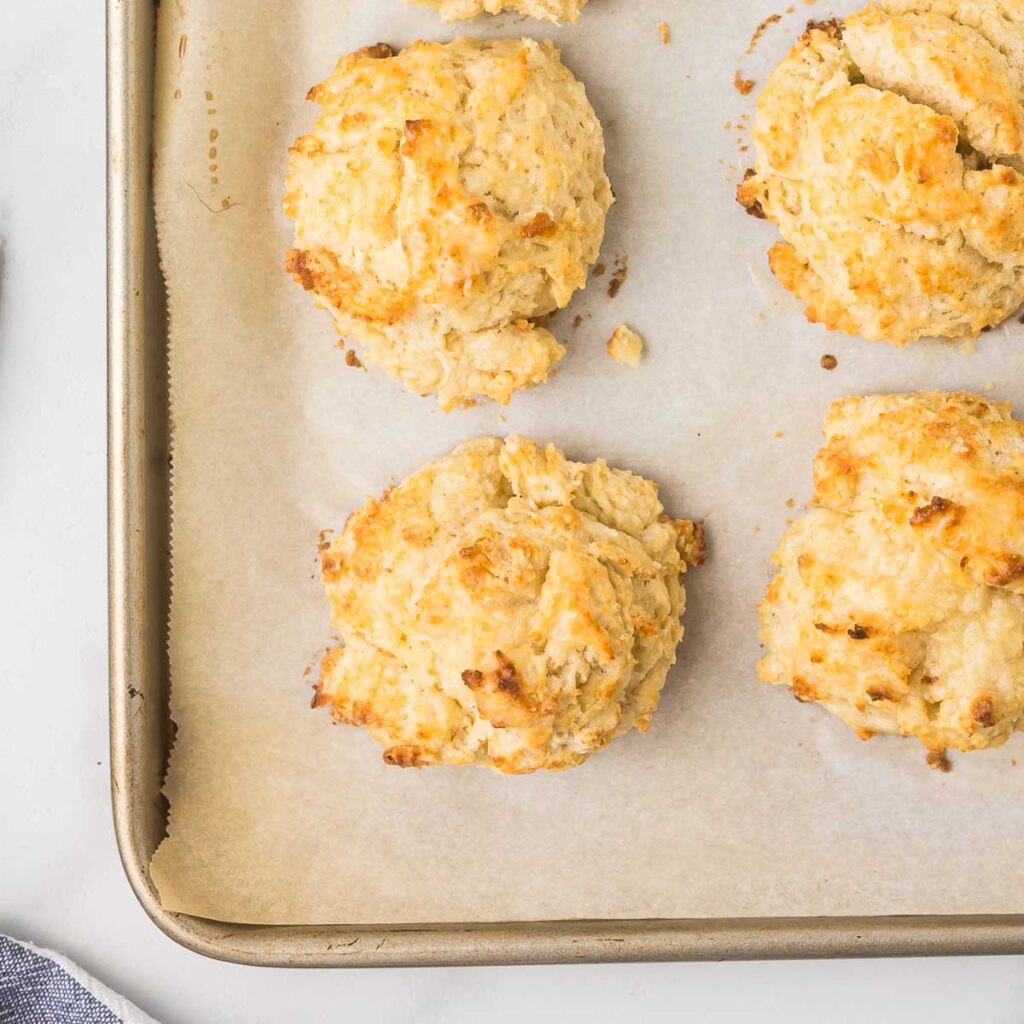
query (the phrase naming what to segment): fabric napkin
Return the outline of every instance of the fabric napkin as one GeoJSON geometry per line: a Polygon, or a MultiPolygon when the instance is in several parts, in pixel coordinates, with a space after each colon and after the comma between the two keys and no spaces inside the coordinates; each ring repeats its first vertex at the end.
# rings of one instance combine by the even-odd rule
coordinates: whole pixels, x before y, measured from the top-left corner
{"type": "Polygon", "coordinates": [[[154,1020],[92,978],[69,960],[55,953],[0,935],[0,1024],[157,1024],[154,1020]]]}

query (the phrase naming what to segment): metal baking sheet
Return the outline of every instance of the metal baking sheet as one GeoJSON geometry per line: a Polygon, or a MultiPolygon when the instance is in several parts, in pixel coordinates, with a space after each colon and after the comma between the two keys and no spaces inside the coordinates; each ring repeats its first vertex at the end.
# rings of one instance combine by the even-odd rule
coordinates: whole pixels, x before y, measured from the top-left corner
{"type": "Polygon", "coordinates": [[[112,785],[118,841],[129,879],[148,913],[165,932],[191,948],[224,959],[267,965],[372,965],[543,962],[1024,952],[1024,920],[1018,917],[847,918],[558,922],[360,927],[241,926],[164,913],[146,869],[166,827],[166,807],[160,791],[171,741],[166,653],[166,621],[169,591],[168,411],[166,381],[166,314],[156,252],[150,187],[154,5],[110,1],[109,12],[110,540],[112,785]]]}

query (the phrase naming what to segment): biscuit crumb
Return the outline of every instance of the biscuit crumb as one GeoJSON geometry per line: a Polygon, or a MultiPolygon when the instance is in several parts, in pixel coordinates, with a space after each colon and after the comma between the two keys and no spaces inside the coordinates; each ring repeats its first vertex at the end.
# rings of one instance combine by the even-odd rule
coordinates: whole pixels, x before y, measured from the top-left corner
{"type": "Polygon", "coordinates": [[[621,289],[628,276],[628,256],[622,256],[617,259],[612,277],[608,285],[607,293],[610,298],[615,298],[621,289]]]}
{"type": "Polygon", "coordinates": [[[595,264],[592,270],[592,275],[595,277],[600,277],[604,275],[606,271],[606,265],[602,262],[598,262],[600,263],[595,264]]]}
{"type": "Polygon", "coordinates": [[[744,78],[741,71],[737,69],[734,79],[734,86],[741,95],[749,95],[755,86],[755,81],[752,79],[744,78]]]}
{"type": "Polygon", "coordinates": [[[938,751],[929,751],[926,757],[926,762],[929,767],[947,774],[952,771],[952,765],[943,749],[938,751]]]}
{"type": "Polygon", "coordinates": [[[774,14],[763,20],[756,28],[752,36],[747,50],[747,54],[753,53],[765,31],[772,25],[782,20],[782,15],[778,14],[774,14]]]}
{"type": "Polygon", "coordinates": [[[780,439],[784,437],[784,433],[781,431],[776,431],[772,434],[774,439],[780,439]]]}
{"type": "Polygon", "coordinates": [[[821,357],[820,364],[823,369],[830,371],[836,369],[838,365],[838,361],[834,355],[826,354],[821,357]]]}
{"type": "Polygon", "coordinates": [[[575,329],[579,327],[583,321],[583,315],[577,314],[574,318],[572,324],[572,328],[575,329]]]}
{"type": "Polygon", "coordinates": [[[994,383],[988,382],[983,385],[983,391],[987,393],[991,393],[994,389],[994,383]]]}
{"type": "Polygon", "coordinates": [[[640,363],[644,347],[643,339],[634,331],[625,324],[620,324],[615,329],[606,346],[608,354],[617,362],[623,365],[635,367],[640,363]]]}
{"type": "Polygon", "coordinates": [[[786,500],[785,505],[787,508],[791,509],[795,507],[795,499],[791,498],[786,500]]]}
{"type": "Polygon", "coordinates": [[[345,359],[346,365],[356,368],[363,368],[363,365],[356,355],[354,350],[350,349],[345,352],[345,359]]]}
{"type": "Polygon", "coordinates": [[[658,29],[662,44],[668,45],[671,40],[670,28],[667,22],[664,21],[659,24],[658,29]]]}

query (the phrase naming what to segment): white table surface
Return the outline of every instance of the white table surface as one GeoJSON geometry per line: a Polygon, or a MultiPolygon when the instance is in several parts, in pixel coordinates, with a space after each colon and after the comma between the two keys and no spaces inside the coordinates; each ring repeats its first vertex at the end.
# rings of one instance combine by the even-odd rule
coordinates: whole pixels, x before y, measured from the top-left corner
{"type": "Polygon", "coordinates": [[[8,0],[0,37],[0,648],[0,931],[62,951],[162,1022],[296,1022],[328,1020],[445,1022],[550,1019],[565,1021],[661,1020],[791,1022],[1024,1022],[1024,971],[1021,958],[768,964],[667,965],[381,971],[271,971],[215,963],[181,949],[157,931],[137,904],[120,869],[110,819],[106,714],[104,32],[101,0],[8,0]]]}

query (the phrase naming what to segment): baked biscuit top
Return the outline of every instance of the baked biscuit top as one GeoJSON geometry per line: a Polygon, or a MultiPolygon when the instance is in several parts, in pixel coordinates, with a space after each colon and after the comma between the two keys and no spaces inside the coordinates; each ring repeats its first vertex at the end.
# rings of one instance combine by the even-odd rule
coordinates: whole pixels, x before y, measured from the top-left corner
{"type": "Polygon", "coordinates": [[[972,394],[927,393],[844,399],[834,404],[825,422],[826,443],[815,460],[813,501],[809,512],[787,532],[774,558],[779,571],[761,608],[762,639],[768,651],[758,670],[763,681],[788,685],[799,700],[820,702],[865,736],[880,732],[914,735],[934,751],[948,746],[967,750],[1002,744],[1024,721],[1024,425],[1011,417],[1009,408],[972,394]]]}
{"type": "Polygon", "coordinates": [[[1018,172],[1024,168],[1024,16],[1006,0],[884,1],[846,19],[809,28],[770,78],[760,96],[753,133],[757,154],[756,170],[739,188],[740,201],[777,224],[784,238],[769,254],[771,268],[781,282],[805,302],[808,318],[829,328],[901,345],[925,336],[972,337],[1009,317],[1024,301],[1024,178],[1018,172]]]}
{"type": "Polygon", "coordinates": [[[504,403],[520,388],[542,382],[565,351],[538,319],[562,306],[585,284],[588,266],[597,256],[612,195],[603,167],[604,147],[601,128],[582,86],[562,64],[553,45],[527,40],[479,41],[463,38],[448,44],[417,43],[398,54],[381,45],[342,58],[332,75],[308,94],[324,109],[313,130],[292,147],[284,206],[295,224],[295,243],[287,258],[287,270],[333,314],[339,333],[363,346],[366,356],[417,392],[435,394],[445,410],[486,397],[504,403]]]}
{"type": "Polygon", "coordinates": [[[573,767],[626,730],[647,728],[681,637],[685,568],[705,558],[701,527],[665,516],[654,483],[601,462],[572,463],[551,445],[544,449],[521,437],[468,441],[354,514],[323,556],[323,573],[334,624],[345,640],[323,660],[315,703],[329,705],[337,719],[365,727],[386,748],[385,759],[399,765],[480,764],[511,774],[573,767]]]}

